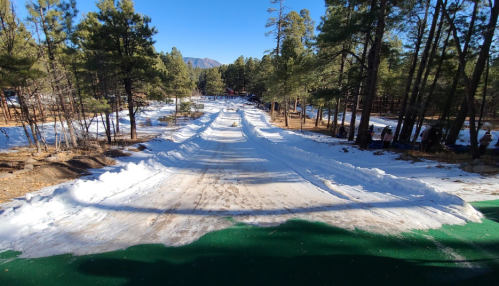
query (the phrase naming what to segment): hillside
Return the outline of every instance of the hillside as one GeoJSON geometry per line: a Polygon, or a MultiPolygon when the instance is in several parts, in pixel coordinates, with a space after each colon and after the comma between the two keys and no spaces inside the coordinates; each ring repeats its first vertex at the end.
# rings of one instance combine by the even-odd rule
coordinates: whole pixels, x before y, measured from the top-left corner
{"type": "Polygon", "coordinates": [[[184,57],[183,59],[185,63],[189,63],[187,62],[191,61],[193,65],[193,67],[205,68],[209,68],[221,66],[222,64],[214,60],[206,58],[201,59],[201,58],[184,57]]]}

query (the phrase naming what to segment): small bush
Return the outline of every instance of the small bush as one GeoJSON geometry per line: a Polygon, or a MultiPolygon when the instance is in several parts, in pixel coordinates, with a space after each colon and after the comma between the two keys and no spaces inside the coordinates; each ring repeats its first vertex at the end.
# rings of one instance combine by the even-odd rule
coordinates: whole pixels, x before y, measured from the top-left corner
{"type": "Polygon", "coordinates": [[[188,112],[186,113],[190,112],[193,104],[193,102],[189,101],[185,101],[187,102],[181,102],[179,107],[179,111],[182,112],[188,112]]]}

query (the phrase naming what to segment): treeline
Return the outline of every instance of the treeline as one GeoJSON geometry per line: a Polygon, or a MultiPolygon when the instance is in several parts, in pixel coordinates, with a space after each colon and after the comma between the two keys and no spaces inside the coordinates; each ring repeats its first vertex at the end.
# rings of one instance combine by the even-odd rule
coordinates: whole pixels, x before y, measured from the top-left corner
{"type": "Polygon", "coordinates": [[[55,134],[65,149],[86,145],[90,137],[89,126],[95,118],[102,118],[107,139],[110,143],[120,131],[119,111],[123,108],[128,108],[131,140],[137,138],[135,115],[139,107],[144,105],[146,99],[157,99],[174,98],[177,105],[179,98],[191,95],[195,91],[200,72],[183,62],[181,52],[174,48],[170,53],[155,52],[153,37],[157,32],[151,25],[151,19],[135,11],[132,0],[101,0],[97,3],[98,11],[89,13],[83,17],[79,23],[75,23],[77,9],[75,0],[33,0],[26,3],[29,15],[26,19],[20,19],[11,0],[0,0],[0,78],[1,98],[0,102],[3,118],[6,122],[17,121],[21,123],[31,145],[36,145],[39,151],[47,145],[40,124],[47,122],[59,123],[61,134],[55,134]],[[4,93],[17,95],[19,108],[8,108],[18,103],[9,102],[4,93]],[[111,120],[112,112],[116,112],[115,121],[111,120]]]}
{"type": "MultiPolygon", "coordinates": [[[[394,141],[413,142],[428,117],[445,127],[445,144],[455,144],[460,131],[468,118],[473,157],[479,157],[477,135],[485,116],[496,117],[498,108],[499,62],[495,45],[499,0],[483,1],[457,0],[422,0],[404,1],[382,0],[325,0],[326,12],[318,26],[311,20],[308,10],[289,11],[282,0],[272,0],[267,28],[276,45],[261,59],[240,57],[234,63],[207,70],[195,69],[183,62],[181,53],[174,48],[170,53],[156,52],[153,47],[153,37],[157,32],[151,25],[151,19],[135,12],[131,0],[99,0],[98,11],[87,14],[79,23],[75,24],[76,4],[74,0],[34,0],[28,2],[29,18],[21,20],[9,0],[0,0],[0,88],[14,91],[19,97],[20,106],[12,115],[2,92],[1,105],[4,120],[20,120],[28,137],[38,147],[44,140],[37,125],[50,118],[63,124],[62,134],[66,147],[78,146],[87,140],[89,119],[99,115],[105,123],[108,142],[119,130],[118,110],[122,107],[128,108],[131,125],[131,139],[136,138],[135,114],[146,98],[162,100],[173,96],[178,107],[178,100],[199,90],[211,94],[222,94],[227,87],[237,91],[256,95],[264,102],[270,103],[272,116],[277,108],[285,115],[285,125],[289,124],[289,111],[312,104],[318,108],[317,125],[327,109],[335,117],[328,119],[328,126],[334,134],[345,121],[347,112],[351,114],[349,140],[355,140],[365,148],[371,113],[390,113],[398,118],[394,141]],[[360,125],[355,126],[357,111],[362,112],[360,125]],[[112,112],[116,112],[115,122],[110,121],[112,112]],[[342,122],[338,122],[342,112],[342,122]]],[[[302,111],[303,122],[307,118],[302,111]]]]}
{"type": "Polygon", "coordinates": [[[274,7],[269,10],[272,14],[267,24],[270,34],[275,40],[276,46],[262,60],[242,57],[230,65],[216,69],[226,85],[236,90],[246,90],[257,95],[265,102],[280,103],[288,125],[288,110],[295,109],[298,102],[303,106],[313,104],[318,108],[317,125],[325,109],[335,116],[327,125],[335,135],[339,127],[338,114],[344,114],[341,124],[345,124],[345,113],[351,112],[349,140],[356,140],[362,147],[366,147],[370,115],[375,112],[396,115],[398,119],[394,140],[401,142],[414,142],[428,117],[445,129],[445,143],[451,145],[456,143],[460,131],[468,117],[473,157],[479,157],[477,137],[478,130],[483,127],[483,116],[496,118],[499,105],[498,85],[499,63],[495,44],[499,1],[439,0],[400,1],[378,0],[364,1],[326,0],[326,12],[318,26],[319,35],[313,36],[315,24],[311,21],[307,10],[288,12],[283,0],[271,0],[274,7]],[[361,109],[362,114],[359,126],[355,126],[356,116],[361,109]]]}

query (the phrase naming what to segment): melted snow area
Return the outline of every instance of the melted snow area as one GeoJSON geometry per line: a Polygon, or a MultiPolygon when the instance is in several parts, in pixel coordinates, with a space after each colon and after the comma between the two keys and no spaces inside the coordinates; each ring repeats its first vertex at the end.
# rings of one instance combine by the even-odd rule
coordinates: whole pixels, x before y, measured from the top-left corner
{"type": "Polygon", "coordinates": [[[159,243],[172,246],[189,244],[209,232],[230,227],[234,221],[261,226],[277,225],[294,218],[320,222],[351,230],[357,229],[384,234],[398,234],[416,229],[438,228],[445,224],[462,224],[480,221],[482,215],[460,198],[444,191],[444,186],[420,179],[411,178],[414,174],[435,179],[436,168],[418,167],[408,162],[395,161],[395,155],[375,156],[370,151],[363,152],[346,145],[324,144],[310,136],[280,129],[270,124],[267,115],[252,106],[243,106],[241,101],[205,102],[207,108],[204,116],[175,131],[166,131],[156,139],[146,143],[148,150],[124,159],[116,166],[94,171],[94,176],[42,190],[27,197],[2,206],[4,210],[0,215],[0,250],[22,251],[22,257],[37,257],[68,253],[79,255],[112,251],[140,244],[159,243]],[[373,167],[384,160],[396,164],[391,174],[373,167]],[[341,151],[346,146],[351,148],[349,154],[341,151]],[[347,163],[346,156],[351,156],[352,163],[347,163]],[[235,122],[238,127],[230,127],[235,122]]]}

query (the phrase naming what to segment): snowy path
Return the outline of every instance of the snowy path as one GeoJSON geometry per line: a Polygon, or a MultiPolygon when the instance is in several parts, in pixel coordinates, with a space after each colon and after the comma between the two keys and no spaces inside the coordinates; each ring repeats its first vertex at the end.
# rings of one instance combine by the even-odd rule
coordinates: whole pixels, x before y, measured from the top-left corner
{"type": "Polygon", "coordinates": [[[35,257],[66,253],[85,254],[111,251],[138,244],[157,243],[176,246],[190,243],[208,232],[230,227],[235,221],[263,226],[277,225],[294,218],[317,221],[352,230],[357,229],[386,234],[396,234],[414,229],[438,228],[443,224],[463,224],[467,221],[479,221],[482,215],[458,197],[438,191],[421,181],[389,175],[380,170],[359,168],[315,154],[313,148],[320,144],[299,146],[303,138],[270,125],[258,110],[249,108],[237,112],[233,109],[210,113],[200,120],[200,125],[187,126],[181,136],[174,137],[176,142],[162,141],[150,143],[154,148],[164,150],[145,158],[136,164],[130,163],[120,172],[106,172],[96,180],[79,180],[71,186],[63,186],[47,196],[38,196],[18,207],[7,209],[0,217],[0,250],[4,249],[22,251],[24,257],[35,257]],[[243,122],[236,127],[229,127],[233,122],[243,122]]]}

